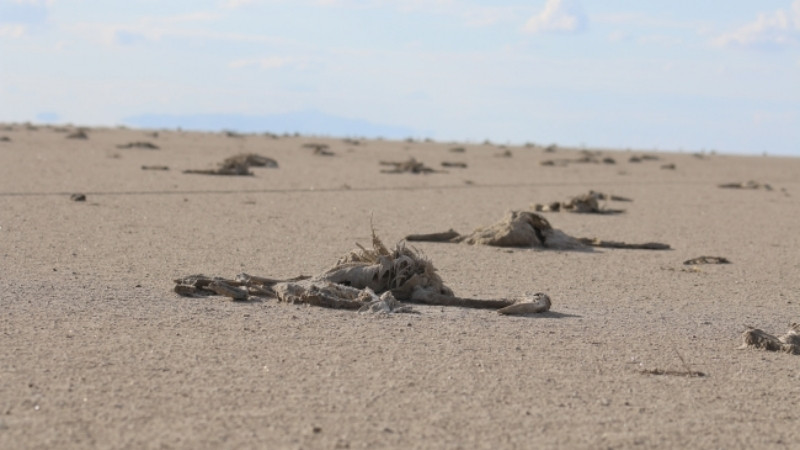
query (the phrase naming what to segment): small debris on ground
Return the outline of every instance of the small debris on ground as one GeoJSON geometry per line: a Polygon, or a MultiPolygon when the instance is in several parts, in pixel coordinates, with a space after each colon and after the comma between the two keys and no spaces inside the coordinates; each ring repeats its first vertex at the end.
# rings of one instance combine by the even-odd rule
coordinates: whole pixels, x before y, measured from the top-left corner
{"type": "Polygon", "coordinates": [[[82,202],[86,201],[86,197],[84,194],[80,193],[75,193],[70,196],[70,198],[71,200],[77,202],[82,202]]]}
{"type": "Polygon", "coordinates": [[[576,196],[565,202],[554,202],[547,204],[536,204],[532,205],[534,210],[538,212],[551,212],[566,211],[578,213],[607,214],[616,214],[623,213],[625,210],[617,209],[610,209],[600,206],[598,200],[614,199],[623,199],[620,201],[631,201],[622,197],[609,196],[605,194],[593,191],[588,192],[590,193],[576,196]]]}
{"type": "Polygon", "coordinates": [[[77,131],[67,135],[66,138],[71,139],[88,139],[88,135],[85,130],[81,129],[77,131]]]}
{"type": "Polygon", "coordinates": [[[329,148],[328,144],[318,143],[306,143],[301,146],[307,148],[313,149],[313,154],[320,156],[333,156],[336,154],[328,150],[329,148]]]}
{"type": "Polygon", "coordinates": [[[728,183],[717,185],[721,188],[738,189],[764,189],[768,191],[772,191],[772,187],[769,184],[761,183],[752,180],[745,182],[740,182],[728,183]]]}
{"type": "Polygon", "coordinates": [[[217,169],[199,170],[184,170],[183,173],[194,174],[222,175],[243,176],[249,176],[254,174],[248,169],[251,167],[261,167],[278,168],[278,163],[274,159],[255,154],[250,153],[248,154],[241,154],[230,157],[224,160],[217,169]]]}
{"type": "Polygon", "coordinates": [[[463,162],[455,162],[445,161],[440,164],[444,167],[453,168],[467,168],[467,164],[463,162]]]}
{"type": "Polygon", "coordinates": [[[126,144],[117,145],[116,147],[120,149],[127,149],[136,148],[145,149],[158,150],[159,147],[152,143],[144,141],[136,141],[134,142],[130,142],[126,144]]]}
{"type": "Polygon", "coordinates": [[[428,174],[426,173],[441,173],[441,172],[426,166],[412,157],[409,160],[401,162],[395,162],[381,161],[379,165],[392,166],[395,168],[388,170],[381,170],[381,173],[388,173],[392,174],[399,173],[428,174]]]}
{"type": "Polygon", "coordinates": [[[690,259],[683,262],[684,265],[689,265],[712,264],[730,264],[730,262],[727,258],[723,257],[713,256],[701,256],[696,258],[690,259]]]}
{"type": "Polygon", "coordinates": [[[662,376],[660,375],[668,376],[691,377],[704,377],[707,375],[705,373],[700,371],[686,370],[665,370],[655,368],[657,369],[646,369],[639,372],[646,375],[651,375],[662,376]]]}

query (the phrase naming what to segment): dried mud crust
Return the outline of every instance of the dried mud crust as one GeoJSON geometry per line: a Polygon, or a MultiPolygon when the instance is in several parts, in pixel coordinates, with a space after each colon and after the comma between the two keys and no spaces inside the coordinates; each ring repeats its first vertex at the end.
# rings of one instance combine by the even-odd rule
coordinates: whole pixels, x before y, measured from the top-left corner
{"type": "Polygon", "coordinates": [[[641,244],[631,244],[622,242],[585,238],[574,238],[552,227],[544,217],[537,213],[525,211],[509,211],[502,220],[489,226],[479,228],[467,235],[462,235],[452,229],[446,232],[423,234],[414,234],[406,236],[407,241],[447,242],[452,243],[464,243],[474,245],[485,245],[503,247],[521,247],[542,248],[562,250],[586,250],[592,247],[658,250],[671,249],[668,244],[652,242],[641,244]]]}
{"type": "Polygon", "coordinates": [[[800,323],[792,323],[788,331],[782,336],[778,337],[765,332],[757,328],[748,326],[742,335],[743,345],[739,348],[750,348],[787,353],[795,355],[800,355],[800,323]]]}
{"type": "Polygon", "coordinates": [[[278,163],[275,159],[252,153],[246,153],[233,156],[226,159],[220,163],[217,169],[197,170],[192,169],[183,171],[183,173],[192,174],[222,175],[235,176],[250,176],[254,173],[250,171],[250,167],[259,167],[278,168],[278,163]]]}
{"type": "Polygon", "coordinates": [[[331,308],[357,310],[364,312],[414,312],[409,303],[473,308],[494,309],[504,315],[523,315],[548,311],[551,305],[550,297],[541,292],[515,299],[475,299],[456,297],[450,288],[445,285],[431,262],[417,251],[400,242],[391,251],[373,234],[373,244],[371,249],[360,246],[339,260],[333,267],[314,277],[301,276],[290,279],[274,279],[241,274],[233,279],[192,275],[174,280],[176,284],[174,291],[181,296],[196,297],[219,295],[238,301],[248,300],[251,296],[275,298],[283,302],[305,304],[331,308]]]}

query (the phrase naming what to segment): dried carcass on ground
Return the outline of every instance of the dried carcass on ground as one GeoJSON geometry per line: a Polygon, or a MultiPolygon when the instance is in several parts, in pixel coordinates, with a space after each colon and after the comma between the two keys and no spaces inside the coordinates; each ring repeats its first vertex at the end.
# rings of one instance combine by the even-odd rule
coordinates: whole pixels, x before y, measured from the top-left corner
{"type": "Polygon", "coordinates": [[[274,279],[241,274],[234,279],[193,275],[175,280],[175,292],[183,296],[201,297],[211,295],[221,295],[236,300],[247,300],[250,296],[263,297],[274,297],[284,302],[307,304],[324,307],[357,310],[364,312],[413,312],[408,303],[490,309],[496,309],[501,314],[518,315],[548,311],[551,305],[550,299],[544,292],[513,299],[496,299],[488,300],[457,297],[442,281],[431,261],[414,249],[400,242],[391,251],[373,234],[372,249],[360,246],[339,260],[333,267],[314,277],[298,277],[290,279],[274,279]]]}
{"type": "Polygon", "coordinates": [[[713,264],[730,264],[730,260],[724,257],[716,256],[702,256],[690,259],[683,262],[684,265],[690,265],[713,264]]]}
{"type": "Polygon", "coordinates": [[[274,159],[260,155],[251,153],[245,153],[229,157],[219,164],[217,169],[199,170],[184,170],[183,173],[196,174],[221,175],[233,175],[248,176],[253,174],[249,169],[252,167],[261,167],[278,168],[278,163],[274,159]]]}
{"type": "Polygon", "coordinates": [[[136,148],[143,149],[158,150],[159,148],[158,146],[150,142],[144,141],[135,141],[125,144],[116,145],[118,149],[131,149],[136,148]]]}
{"type": "Polygon", "coordinates": [[[591,191],[589,193],[576,196],[565,202],[554,202],[547,204],[536,204],[532,205],[534,210],[538,212],[550,212],[567,211],[579,213],[606,214],[617,214],[625,212],[621,209],[612,209],[601,206],[599,202],[607,200],[618,201],[632,201],[627,198],[604,194],[599,192],[591,191]]]}
{"type": "Polygon", "coordinates": [[[319,156],[335,156],[335,153],[329,150],[329,145],[322,143],[315,143],[306,143],[301,146],[304,148],[309,148],[313,150],[313,154],[319,156]]]}
{"type": "Polygon", "coordinates": [[[423,234],[414,234],[406,237],[406,241],[420,241],[462,243],[503,247],[527,247],[569,250],[586,250],[593,247],[639,249],[662,250],[670,249],[670,245],[652,242],[640,244],[631,244],[623,242],[584,238],[574,238],[552,227],[544,217],[534,212],[522,211],[509,211],[502,220],[494,224],[479,228],[467,235],[463,235],[451,229],[446,232],[423,234]]]}
{"type": "Polygon", "coordinates": [[[721,188],[736,189],[762,189],[770,191],[774,189],[768,184],[759,182],[752,180],[745,182],[725,183],[717,186],[721,188]]]}
{"type": "Polygon", "coordinates": [[[394,169],[385,170],[381,170],[382,173],[411,173],[418,174],[435,173],[442,172],[424,165],[424,164],[412,157],[408,161],[398,162],[381,161],[379,165],[392,166],[394,169]]]}
{"type": "Polygon", "coordinates": [[[763,330],[748,326],[748,329],[742,334],[743,344],[740,348],[753,348],[771,351],[778,351],[796,355],[800,355],[800,324],[792,323],[787,333],[782,336],[778,337],[765,332],[763,330]]]}

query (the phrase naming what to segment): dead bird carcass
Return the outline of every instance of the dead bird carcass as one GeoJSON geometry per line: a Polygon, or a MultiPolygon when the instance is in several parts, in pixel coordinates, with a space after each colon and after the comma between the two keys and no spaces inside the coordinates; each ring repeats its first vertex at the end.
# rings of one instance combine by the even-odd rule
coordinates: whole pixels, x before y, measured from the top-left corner
{"type": "Polygon", "coordinates": [[[298,277],[290,279],[274,279],[241,274],[234,279],[193,275],[175,280],[175,292],[183,296],[199,297],[213,295],[227,296],[234,300],[247,300],[250,296],[265,297],[275,297],[284,302],[307,304],[324,307],[376,312],[412,312],[409,303],[489,309],[496,309],[500,314],[515,315],[544,312],[550,309],[551,300],[545,293],[539,293],[514,299],[474,299],[457,297],[444,283],[431,262],[416,250],[400,242],[391,251],[373,234],[372,249],[360,246],[339,260],[333,267],[314,277],[298,277]]]}
{"type": "Polygon", "coordinates": [[[542,215],[527,211],[509,211],[502,220],[494,224],[478,228],[470,234],[462,235],[452,229],[444,232],[425,234],[414,234],[406,237],[406,241],[418,241],[464,243],[475,245],[485,245],[503,247],[514,247],[543,248],[561,250],[586,250],[592,247],[635,249],[662,250],[671,249],[668,244],[652,242],[640,244],[632,244],[616,241],[609,241],[592,238],[574,238],[559,230],[552,227],[542,215]]]}

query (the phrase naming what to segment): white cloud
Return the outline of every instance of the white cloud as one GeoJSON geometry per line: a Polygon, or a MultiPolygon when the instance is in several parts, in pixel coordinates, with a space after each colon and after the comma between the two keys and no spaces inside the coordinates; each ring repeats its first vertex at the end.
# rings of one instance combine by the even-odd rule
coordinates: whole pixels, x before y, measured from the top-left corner
{"type": "Polygon", "coordinates": [[[225,0],[222,4],[223,7],[226,8],[234,9],[253,4],[256,0],[225,0]]]}
{"type": "Polygon", "coordinates": [[[49,6],[53,4],[55,0],[12,0],[12,3],[22,4],[36,6],[42,5],[43,6],[49,6]]]}
{"type": "Polygon", "coordinates": [[[0,38],[11,38],[16,39],[21,37],[25,34],[26,30],[26,26],[22,25],[0,25],[0,38]]]}
{"type": "Polygon", "coordinates": [[[405,14],[420,14],[449,16],[460,20],[466,27],[481,27],[492,26],[502,23],[515,23],[520,16],[529,14],[530,8],[517,6],[488,6],[461,1],[451,0],[313,0],[312,4],[316,6],[344,8],[357,10],[380,9],[387,9],[405,14]]]}
{"type": "Polygon", "coordinates": [[[629,40],[629,34],[621,30],[615,30],[608,34],[608,40],[611,42],[620,42],[629,40]]]}
{"type": "Polygon", "coordinates": [[[244,42],[270,44],[285,44],[286,40],[269,36],[229,32],[210,31],[209,27],[197,27],[192,25],[204,22],[212,22],[222,18],[217,13],[197,12],[188,14],[163,17],[145,17],[129,23],[79,23],[66,26],[65,29],[96,43],[104,45],[129,45],[139,43],[156,42],[166,38],[197,39],[204,39],[233,42],[244,42]]]}
{"type": "Polygon", "coordinates": [[[545,32],[575,32],[582,31],[585,27],[587,22],[586,17],[581,8],[577,0],[548,0],[543,10],[529,19],[524,26],[524,31],[532,33],[545,32]]]}
{"type": "Polygon", "coordinates": [[[800,0],[795,0],[788,11],[782,9],[769,13],[761,13],[754,22],[747,24],[732,32],[721,35],[713,40],[714,45],[726,47],[770,47],[796,44],[800,42],[800,0]]]}
{"type": "Polygon", "coordinates": [[[289,66],[302,66],[304,62],[296,58],[282,57],[265,57],[263,58],[259,58],[241,59],[232,61],[227,65],[232,68],[258,68],[266,70],[283,68],[289,66]]]}
{"type": "Polygon", "coordinates": [[[680,45],[683,43],[683,39],[675,36],[659,34],[652,34],[648,35],[642,36],[637,39],[637,43],[647,45],[657,45],[665,47],[671,47],[680,45]]]}

